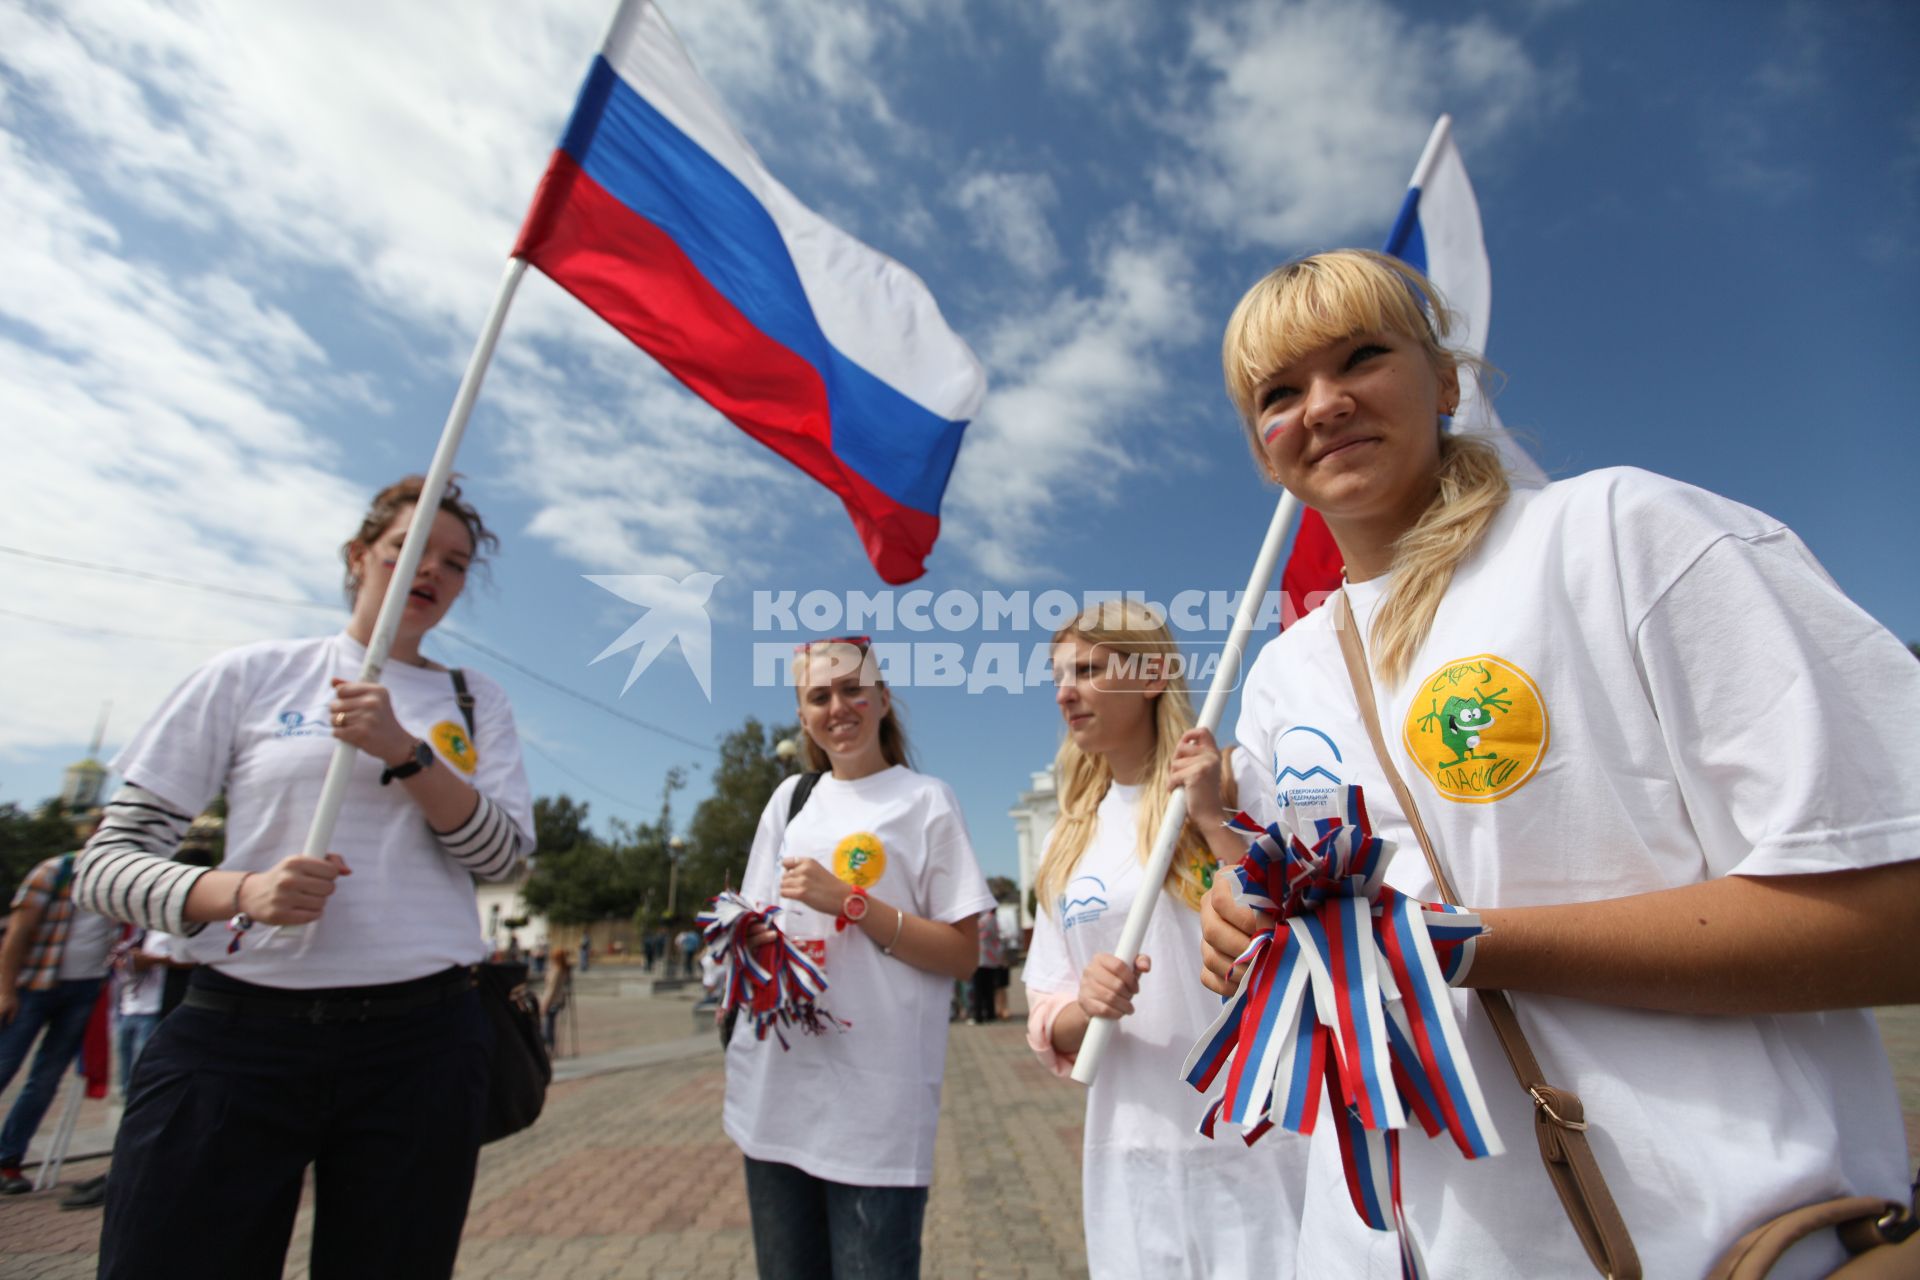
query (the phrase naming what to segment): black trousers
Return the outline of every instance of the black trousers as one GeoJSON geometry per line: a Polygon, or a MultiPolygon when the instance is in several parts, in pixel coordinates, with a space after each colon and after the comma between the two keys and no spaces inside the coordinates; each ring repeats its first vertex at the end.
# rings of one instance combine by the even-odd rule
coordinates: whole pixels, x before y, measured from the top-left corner
{"type": "Polygon", "coordinates": [[[990,1022],[995,1020],[994,995],[997,986],[994,969],[983,966],[976,968],[970,986],[971,1017],[978,1022],[990,1022]]]}
{"type": "MultiPolygon", "coordinates": [[[[313,1169],[315,1213],[310,1261],[313,1280],[427,1280],[452,1274],[471,1192],[489,1082],[490,1031],[476,991],[466,989],[394,1019],[316,1024],[284,1017],[181,1006],[163,1020],[138,1062],[112,1157],[98,1275],[105,1280],[179,1276],[279,1280],[308,1167],[313,1169]]],[[[203,968],[194,985],[223,993],[263,992],[203,968]]],[[[404,991],[434,981],[425,979],[365,993],[404,991]]]]}

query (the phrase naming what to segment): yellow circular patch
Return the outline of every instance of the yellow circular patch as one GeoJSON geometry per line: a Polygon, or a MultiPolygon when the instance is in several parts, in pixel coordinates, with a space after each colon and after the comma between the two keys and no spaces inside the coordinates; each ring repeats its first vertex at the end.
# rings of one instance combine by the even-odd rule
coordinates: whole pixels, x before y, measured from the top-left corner
{"type": "Polygon", "coordinates": [[[869,889],[883,877],[886,867],[886,856],[883,844],[873,833],[857,832],[841,840],[834,850],[833,866],[836,877],[852,886],[869,889]]]}
{"type": "Polygon", "coordinates": [[[1484,654],[1447,663],[1418,684],[1403,727],[1404,746],[1442,797],[1467,804],[1495,801],[1516,791],[1534,775],[1548,747],[1550,732],[1547,710],[1537,685],[1522,669],[1498,657],[1484,654]]]}
{"type": "Polygon", "coordinates": [[[463,726],[449,721],[443,721],[434,726],[430,735],[432,743],[440,755],[464,773],[471,774],[477,766],[477,751],[463,726]]]}

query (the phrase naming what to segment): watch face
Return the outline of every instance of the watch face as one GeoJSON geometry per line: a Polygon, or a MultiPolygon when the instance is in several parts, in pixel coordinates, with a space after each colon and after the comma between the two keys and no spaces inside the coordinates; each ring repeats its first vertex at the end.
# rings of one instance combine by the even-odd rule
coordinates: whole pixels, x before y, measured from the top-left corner
{"type": "Polygon", "coordinates": [[[842,913],[849,921],[856,922],[862,920],[867,913],[868,907],[868,899],[864,894],[854,893],[849,895],[842,909],[842,913]]]}

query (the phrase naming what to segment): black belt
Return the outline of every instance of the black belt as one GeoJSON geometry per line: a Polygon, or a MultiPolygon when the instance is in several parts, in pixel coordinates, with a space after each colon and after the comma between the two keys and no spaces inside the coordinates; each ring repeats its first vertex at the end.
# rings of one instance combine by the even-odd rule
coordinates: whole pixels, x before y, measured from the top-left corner
{"type": "Polygon", "coordinates": [[[454,968],[418,980],[382,986],[304,991],[260,986],[222,977],[216,990],[196,979],[184,997],[183,1004],[213,1012],[299,1020],[318,1025],[392,1019],[440,1003],[472,989],[475,980],[470,969],[454,968]]]}

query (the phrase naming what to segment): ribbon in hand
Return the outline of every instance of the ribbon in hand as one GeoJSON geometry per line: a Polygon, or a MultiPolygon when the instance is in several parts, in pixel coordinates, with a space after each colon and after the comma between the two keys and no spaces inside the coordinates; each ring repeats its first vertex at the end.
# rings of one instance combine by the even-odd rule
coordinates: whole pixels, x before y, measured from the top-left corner
{"type": "Polygon", "coordinates": [[[781,1027],[790,1026],[809,1034],[821,1034],[830,1026],[842,1028],[851,1025],[835,1018],[817,1002],[828,986],[823,972],[772,923],[780,907],[757,908],[730,889],[717,895],[696,919],[710,956],[721,968],[721,1015],[740,1010],[751,1022],[756,1038],[763,1041],[771,1030],[785,1050],[790,1047],[781,1027]],[[774,940],[754,947],[747,941],[763,926],[775,934],[774,940]]]}
{"type": "Polygon", "coordinates": [[[1225,1090],[1206,1112],[1200,1130],[1211,1137],[1217,1119],[1239,1127],[1250,1145],[1276,1124],[1302,1134],[1313,1132],[1323,1089],[1327,1091],[1354,1209],[1372,1229],[1397,1231],[1404,1277],[1425,1275],[1416,1245],[1404,1224],[1399,1195],[1399,1134],[1410,1113],[1431,1138],[1445,1130],[1469,1160],[1502,1151],[1461,1037],[1448,990],[1483,928],[1477,916],[1460,908],[1419,902],[1383,884],[1395,844],[1373,833],[1360,787],[1344,787],[1311,816],[1298,805],[1284,805],[1280,822],[1263,830],[1243,812],[1228,825],[1252,840],[1231,881],[1236,902],[1276,916],[1276,924],[1256,936],[1237,962],[1246,966],[1240,986],[1186,1060],[1185,1079],[1204,1094],[1226,1067],[1225,1090]]]}

